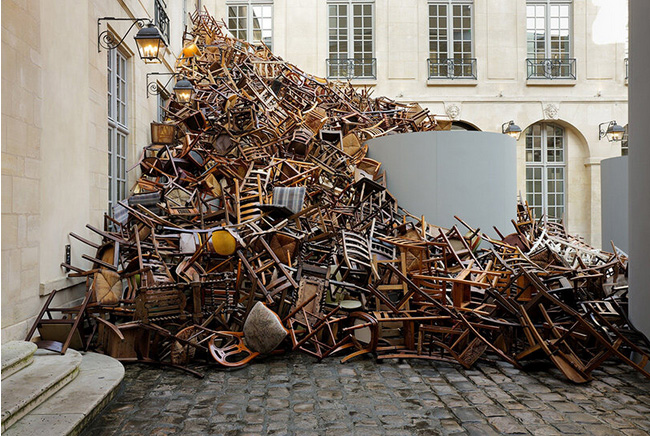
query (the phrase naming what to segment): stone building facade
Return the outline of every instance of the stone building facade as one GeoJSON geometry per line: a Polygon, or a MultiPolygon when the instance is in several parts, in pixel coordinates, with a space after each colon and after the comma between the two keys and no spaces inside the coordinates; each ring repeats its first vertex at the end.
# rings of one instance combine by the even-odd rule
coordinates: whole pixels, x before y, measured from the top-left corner
{"type": "Polygon", "coordinates": [[[235,35],[252,41],[261,40],[272,45],[274,52],[308,72],[324,77],[350,78],[352,84],[370,86],[375,96],[385,96],[400,101],[417,101],[433,113],[451,117],[459,128],[501,132],[502,124],[512,120],[524,130],[517,143],[518,168],[518,191],[541,211],[564,218],[569,230],[580,235],[597,247],[601,245],[599,160],[621,154],[621,143],[599,140],[599,124],[613,120],[623,127],[627,124],[627,0],[208,0],[202,3],[225,20],[235,35]],[[527,162],[526,141],[534,157],[527,162]]]}
{"type": "MultiPolygon", "coordinates": [[[[87,266],[81,256],[88,248],[67,236],[70,231],[97,242],[97,237],[84,227],[88,223],[101,229],[109,202],[109,137],[113,138],[113,168],[111,180],[123,180],[127,190],[137,177],[134,171],[126,171],[137,162],[142,147],[150,140],[149,123],[158,118],[158,99],[146,93],[147,72],[170,72],[181,47],[184,11],[194,10],[197,2],[169,0],[84,1],[64,0],[10,0],[2,2],[2,330],[2,342],[23,338],[49,293],[54,289],[65,289],[57,297],[61,304],[72,303],[83,294],[82,279],[70,280],[60,265],[65,259],[65,246],[70,244],[72,264],[87,266]],[[98,17],[156,18],[156,7],[169,18],[169,46],[162,64],[147,65],[139,58],[133,37],[138,29],[131,30],[120,47],[113,51],[98,50],[98,17]],[[109,115],[109,104],[113,105],[114,113],[109,115]]],[[[102,21],[100,31],[109,30],[117,36],[123,36],[132,23],[128,21],[102,21]]],[[[169,77],[160,75],[163,85],[169,77]]]]}
{"type": "MultiPolygon", "coordinates": [[[[147,72],[172,72],[189,11],[204,7],[217,18],[222,18],[237,37],[265,42],[281,57],[316,75],[347,80],[398,101],[417,101],[433,113],[451,117],[458,128],[500,132],[502,124],[512,120],[525,131],[517,142],[518,190],[541,210],[564,217],[570,231],[584,236],[588,242],[600,246],[600,159],[621,154],[621,144],[599,140],[598,124],[612,120],[627,125],[627,0],[86,0],[5,0],[2,8],[2,342],[22,338],[51,290],[63,289],[60,303],[73,303],[83,293],[81,279],[69,280],[60,265],[65,259],[65,245],[71,245],[71,263],[82,266],[84,247],[68,237],[69,231],[96,240],[85,224],[101,227],[109,204],[124,196],[137,176],[132,168],[149,139],[149,123],[159,117],[159,98],[147,95],[147,72]],[[161,65],[146,65],[139,59],[131,31],[118,50],[98,50],[98,17],[159,18],[168,17],[169,48],[161,65]]],[[[99,28],[123,36],[131,22],[107,21],[99,28]]],[[[167,76],[150,76],[149,81],[167,82],[167,76]]]]}

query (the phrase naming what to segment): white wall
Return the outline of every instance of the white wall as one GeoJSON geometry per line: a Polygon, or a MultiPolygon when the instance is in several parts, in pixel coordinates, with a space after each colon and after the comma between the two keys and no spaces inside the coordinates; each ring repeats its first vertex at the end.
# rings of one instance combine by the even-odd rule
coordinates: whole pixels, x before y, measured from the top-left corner
{"type": "MultiPolygon", "coordinates": [[[[108,202],[107,92],[107,50],[97,50],[97,20],[100,16],[153,18],[153,1],[143,2],[132,0],[117,1],[33,0],[29,2],[7,0],[2,3],[2,218],[2,342],[23,338],[52,289],[67,289],[58,296],[58,304],[69,304],[83,295],[84,286],[71,286],[80,281],[69,281],[59,263],[64,262],[65,244],[72,244],[72,263],[82,267],[90,265],[80,258],[83,253],[93,254],[92,250],[67,235],[71,231],[96,241],[98,237],[85,228],[87,222],[101,229],[108,202]]],[[[182,3],[169,0],[172,46],[166,55],[164,64],[157,66],[145,65],[138,57],[134,41],[135,29],[126,37],[121,50],[128,58],[128,119],[129,127],[127,168],[136,163],[141,149],[149,143],[149,123],[157,117],[157,98],[146,98],[146,73],[152,71],[170,71],[180,50],[182,3]]],[[[102,23],[101,32],[109,26],[118,35],[124,35],[131,22],[102,23]]],[[[137,171],[129,173],[129,186],[136,180],[137,171]]]]}

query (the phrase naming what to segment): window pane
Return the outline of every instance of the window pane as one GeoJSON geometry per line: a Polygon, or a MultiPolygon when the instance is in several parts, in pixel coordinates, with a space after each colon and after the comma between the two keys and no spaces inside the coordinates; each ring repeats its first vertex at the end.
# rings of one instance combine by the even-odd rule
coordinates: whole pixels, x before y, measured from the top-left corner
{"type": "Polygon", "coordinates": [[[527,163],[526,174],[526,182],[527,198],[531,207],[535,206],[535,213],[545,213],[550,220],[560,220],[564,212],[565,172],[564,166],[560,165],[564,162],[564,129],[558,125],[547,123],[538,123],[527,129],[525,147],[527,163]],[[540,160],[543,155],[544,161],[540,160]]]}

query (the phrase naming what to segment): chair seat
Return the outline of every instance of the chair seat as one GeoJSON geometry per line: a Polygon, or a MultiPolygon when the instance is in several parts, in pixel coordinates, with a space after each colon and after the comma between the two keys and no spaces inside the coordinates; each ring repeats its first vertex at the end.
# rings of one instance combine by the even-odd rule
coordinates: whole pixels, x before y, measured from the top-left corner
{"type": "Polygon", "coordinates": [[[343,309],[348,310],[354,310],[358,309],[362,307],[362,303],[360,301],[354,300],[343,300],[339,302],[339,304],[343,309]]]}

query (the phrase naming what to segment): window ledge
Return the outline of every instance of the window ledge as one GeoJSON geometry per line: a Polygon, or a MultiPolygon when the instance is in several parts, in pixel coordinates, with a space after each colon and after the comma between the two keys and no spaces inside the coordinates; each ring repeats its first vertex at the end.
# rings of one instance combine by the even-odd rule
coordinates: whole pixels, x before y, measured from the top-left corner
{"type": "Polygon", "coordinates": [[[60,291],[71,288],[84,282],[85,282],[85,278],[81,277],[76,277],[72,278],[68,277],[62,277],[45,282],[41,282],[39,285],[39,296],[46,296],[50,294],[55,290],[60,291]]]}
{"type": "Polygon", "coordinates": [[[574,79],[563,79],[560,78],[556,79],[526,79],[526,86],[575,86],[578,80],[574,79]]]}
{"type": "Polygon", "coordinates": [[[377,79],[367,78],[368,79],[362,78],[358,78],[360,79],[350,79],[350,84],[353,86],[376,86],[377,84],[377,79]]]}
{"type": "Polygon", "coordinates": [[[458,78],[456,79],[427,79],[426,85],[429,86],[477,86],[478,80],[471,78],[458,78]]]}

